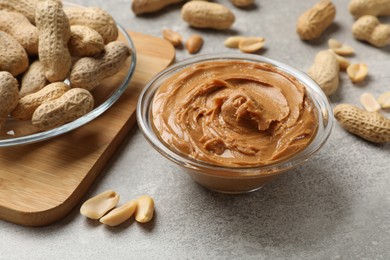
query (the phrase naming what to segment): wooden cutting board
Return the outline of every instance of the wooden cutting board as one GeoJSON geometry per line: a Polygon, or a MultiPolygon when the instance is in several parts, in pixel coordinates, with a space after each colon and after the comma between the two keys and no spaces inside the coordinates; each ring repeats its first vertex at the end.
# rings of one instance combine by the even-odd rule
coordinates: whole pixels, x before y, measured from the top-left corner
{"type": "Polygon", "coordinates": [[[114,105],[95,120],[71,132],[52,139],[34,144],[14,147],[0,148],[0,219],[28,226],[38,226],[50,224],[63,217],[77,204],[109,160],[119,145],[136,121],[135,112],[138,97],[142,89],[151,78],[166,67],[174,60],[175,51],[171,44],[162,39],[134,32],[129,32],[136,47],[137,63],[135,72],[128,88],[114,105]]]}

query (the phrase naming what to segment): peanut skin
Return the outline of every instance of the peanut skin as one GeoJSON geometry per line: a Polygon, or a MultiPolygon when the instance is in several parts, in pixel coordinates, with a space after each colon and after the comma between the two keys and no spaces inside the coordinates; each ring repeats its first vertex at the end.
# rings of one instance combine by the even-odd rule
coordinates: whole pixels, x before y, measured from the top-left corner
{"type": "Polygon", "coordinates": [[[359,18],[353,25],[352,30],[353,34],[356,39],[368,42],[374,46],[379,47],[384,47],[390,44],[390,24],[381,24],[379,20],[374,16],[366,15],[359,18]]]}
{"type": "Polygon", "coordinates": [[[45,69],[45,77],[51,82],[63,81],[67,76],[71,67],[71,57],[67,45],[67,43],[70,37],[70,28],[68,20],[62,9],[62,5],[54,1],[47,0],[38,2],[36,9],[36,24],[39,35],[39,43],[38,50],[39,58],[45,69]]]}
{"type": "Polygon", "coordinates": [[[70,25],[81,25],[89,27],[93,29],[99,33],[103,38],[105,44],[114,41],[118,38],[118,29],[114,20],[109,13],[102,9],[97,7],[81,8],[69,7],[71,8],[64,8],[64,11],[69,20],[70,25]]]}
{"type": "Polygon", "coordinates": [[[116,226],[121,224],[130,218],[136,210],[137,202],[136,200],[131,200],[123,205],[114,209],[105,215],[99,220],[100,222],[109,226],[116,226]]]}
{"type": "Polygon", "coordinates": [[[15,118],[21,120],[30,120],[34,112],[39,106],[45,102],[53,100],[58,98],[62,96],[66,92],[71,88],[68,85],[62,82],[55,82],[57,83],[52,83],[43,88],[37,92],[25,96],[20,99],[16,108],[12,111],[11,115],[15,118]]]}
{"type": "Polygon", "coordinates": [[[102,37],[99,33],[92,29],[86,26],[78,25],[74,25],[70,27],[71,31],[71,35],[70,39],[68,43],[68,47],[71,54],[71,56],[82,57],[89,57],[94,56],[100,53],[104,50],[104,41],[102,37]]]}
{"type": "Polygon", "coordinates": [[[1,11],[0,9],[0,30],[5,32],[9,34],[15,38],[23,47],[29,55],[38,55],[38,32],[36,27],[32,25],[26,17],[19,13],[15,12],[1,11]]]}
{"type": "Polygon", "coordinates": [[[8,34],[4,32],[0,31],[0,71],[6,71],[10,72],[13,76],[17,76],[22,73],[28,68],[29,64],[28,56],[25,50],[15,38],[8,34]]]}
{"type": "Polygon", "coordinates": [[[313,65],[309,68],[308,73],[311,78],[319,85],[326,95],[330,95],[334,93],[337,89],[339,84],[339,74],[340,66],[335,54],[330,50],[325,50],[319,52],[316,56],[313,65]]]}
{"type": "Polygon", "coordinates": [[[226,7],[220,4],[201,1],[192,1],[187,3],[182,7],[181,12],[182,19],[192,26],[196,28],[209,28],[213,29],[222,30],[229,29],[235,21],[235,17],[233,13],[226,7]]]}
{"type": "Polygon", "coordinates": [[[146,13],[152,13],[160,10],[169,5],[171,5],[177,3],[184,2],[184,0],[133,0],[132,3],[131,7],[133,11],[136,15],[140,15],[146,13]]]}
{"type": "Polygon", "coordinates": [[[83,203],[80,209],[80,213],[85,216],[91,219],[98,219],[102,217],[108,212],[116,206],[119,201],[120,197],[115,191],[111,190],[108,190],[95,196],[89,199],[83,203]]]}
{"type": "Polygon", "coordinates": [[[174,47],[178,47],[182,45],[182,36],[177,32],[170,29],[163,29],[162,34],[164,39],[170,42],[174,47]]]}
{"type": "Polygon", "coordinates": [[[351,0],[348,7],[351,14],[357,18],[363,16],[363,15],[382,16],[390,15],[390,0],[351,0]]]}
{"type": "Polygon", "coordinates": [[[344,129],[368,141],[376,143],[381,143],[390,142],[390,119],[387,118],[376,112],[369,112],[349,104],[339,104],[334,109],[334,115],[344,129]]]}
{"type": "Polygon", "coordinates": [[[334,5],[331,1],[327,0],[321,0],[321,1],[308,10],[299,17],[297,23],[296,30],[301,39],[306,40],[312,40],[319,37],[333,22],[336,15],[336,9],[334,5]]]}
{"type": "Polygon", "coordinates": [[[154,213],[154,201],[152,197],[148,195],[142,195],[136,199],[137,207],[136,205],[135,217],[136,221],[140,223],[146,223],[152,220],[154,213]]]}
{"type": "Polygon", "coordinates": [[[94,57],[87,57],[79,59],[74,65],[71,71],[70,76],[71,87],[82,88],[91,90],[100,84],[102,80],[113,75],[118,72],[126,60],[131,54],[131,52],[127,45],[123,42],[119,41],[111,42],[105,46],[105,51],[100,56],[94,57]]]}
{"type": "Polygon", "coordinates": [[[90,92],[84,89],[77,88],[73,88],[65,93],[59,98],[46,102],[42,104],[37,108],[33,114],[32,119],[32,124],[38,128],[42,130],[51,129],[57,127],[74,120],[86,114],[92,110],[94,105],[94,101],[93,97],[90,92]]]}
{"type": "Polygon", "coordinates": [[[204,42],[203,38],[198,34],[193,34],[195,35],[191,35],[187,40],[185,44],[186,49],[187,49],[190,54],[194,54],[198,52],[201,48],[204,42]]]}
{"type": "Polygon", "coordinates": [[[15,108],[18,103],[19,97],[18,83],[16,79],[13,77],[11,73],[4,71],[0,71],[0,130],[4,123],[7,119],[9,113],[15,108]]]}

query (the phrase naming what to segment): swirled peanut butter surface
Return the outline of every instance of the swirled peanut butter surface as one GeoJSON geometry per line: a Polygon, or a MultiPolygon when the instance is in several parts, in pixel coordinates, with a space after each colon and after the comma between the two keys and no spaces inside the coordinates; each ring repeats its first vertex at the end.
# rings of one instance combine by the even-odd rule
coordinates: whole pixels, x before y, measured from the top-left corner
{"type": "Polygon", "coordinates": [[[261,63],[231,60],[205,62],[192,65],[174,74],[165,80],[155,95],[152,106],[152,113],[154,129],[158,136],[171,148],[195,159],[217,165],[239,167],[264,165],[274,163],[290,156],[305,148],[311,141],[317,130],[317,118],[315,108],[306,93],[305,87],[293,77],[278,70],[273,66],[261,63]]]}

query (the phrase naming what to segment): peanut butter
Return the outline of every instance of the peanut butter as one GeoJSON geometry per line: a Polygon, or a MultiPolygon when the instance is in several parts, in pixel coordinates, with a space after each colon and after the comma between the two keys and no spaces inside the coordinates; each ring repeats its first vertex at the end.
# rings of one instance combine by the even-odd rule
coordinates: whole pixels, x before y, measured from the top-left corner
{"type": "Polygon", "coordinates": [[[268,64],[245,61],[230,60],[204,62],[192,65],[177,72],[165,80],[155,95],[153,102],[152,113],[154,129],[157,134],[170,148],[193,158],[207,163],[224,166],[243,167],[267,165],[287,158],[302,150],[309,145],[317,129],[317,119],[316,110],[303,85],[291,75],[287,74],[268,64]]]}

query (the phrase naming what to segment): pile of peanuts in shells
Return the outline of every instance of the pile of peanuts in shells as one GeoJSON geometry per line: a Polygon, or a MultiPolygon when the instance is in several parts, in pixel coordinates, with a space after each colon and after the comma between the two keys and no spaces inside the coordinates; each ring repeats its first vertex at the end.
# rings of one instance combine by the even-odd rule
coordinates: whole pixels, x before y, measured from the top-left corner
{"type": "MultiPolygon", "coordinates": [[[[370,93],[363,93],[360,99],[363,109],[350,104],[339,104],[334,109],[334,114],[340,125],[348,131],[368,141],[376,143],[383,143],[390,142],[390,120],[380,112],[390,108],[390,90],[376,98],[370,93]]],[[[354,48],[333,38],[327,40],[329,49],[320,51],[314,58],[313,64],[306,73],[318,84],[328,97],[339,88],[339,73],[345,71],[352,83],[357,84],[362,82],[366,79],[369,69],[365,63],[350,63],[347,57],[355,54],[354,48]]],[[[149,0],[133,0],[131,7],[134,13],[138,16],[159,11],[167,6],[182,3],[181,12],[182,19],[192,27],[200,29],[229,30],[233,24],[236,18],[232,10],[220,3],[204,1],[165,0],[161,1],[149,0]]],[[[381,23],[378,16],[390,16],[390,0],[351,0],[346,8],[355,19],[352,29],[353,36],[357,40],[366,42],[376,48],[381,48],[390,45],[390,25],[381,23]]],[[[336,16],[336,6],[329,0],[322,0],[307,10],[303,10],[302,14],[297,18],[296,32],[303,41],[311,41],[319,38],[328,27],[333,23],[336,16]]],[[[236,48],[245,53],[258,53],[264,46],[266,42],[265,37],[256,35],[240,35],[226,38],[224,45],[228,48],[236,48]]],[[[203,37],[197,33],[188,37],[184,44],[185,47],[190,54],[194,54],[200,51],[204,42],[203,37]]],[[[183,38],[180,33],[169,29],[162,29],[162,36],[175,47],[183,47],[183,38]]],[[[254,0],[230,0],[236,7],[244,10],[256,4],[254,0]]]]}
{"type": "Polygon", "coordinates": [[[132,54],[131,50],[123,41],[117,41],[118,35],[118,29],[114,20],[106,11],[96,7],[64,7],[60,0],[0,0],[0,129],[10,116],[17,120],[30,120],[32,125],[41,130],[52,129],[79,118],[94,109],[94,98],[90,91],[97,87],[103,80],[116,74],[123,66],[125,62],[132,54]]]}

